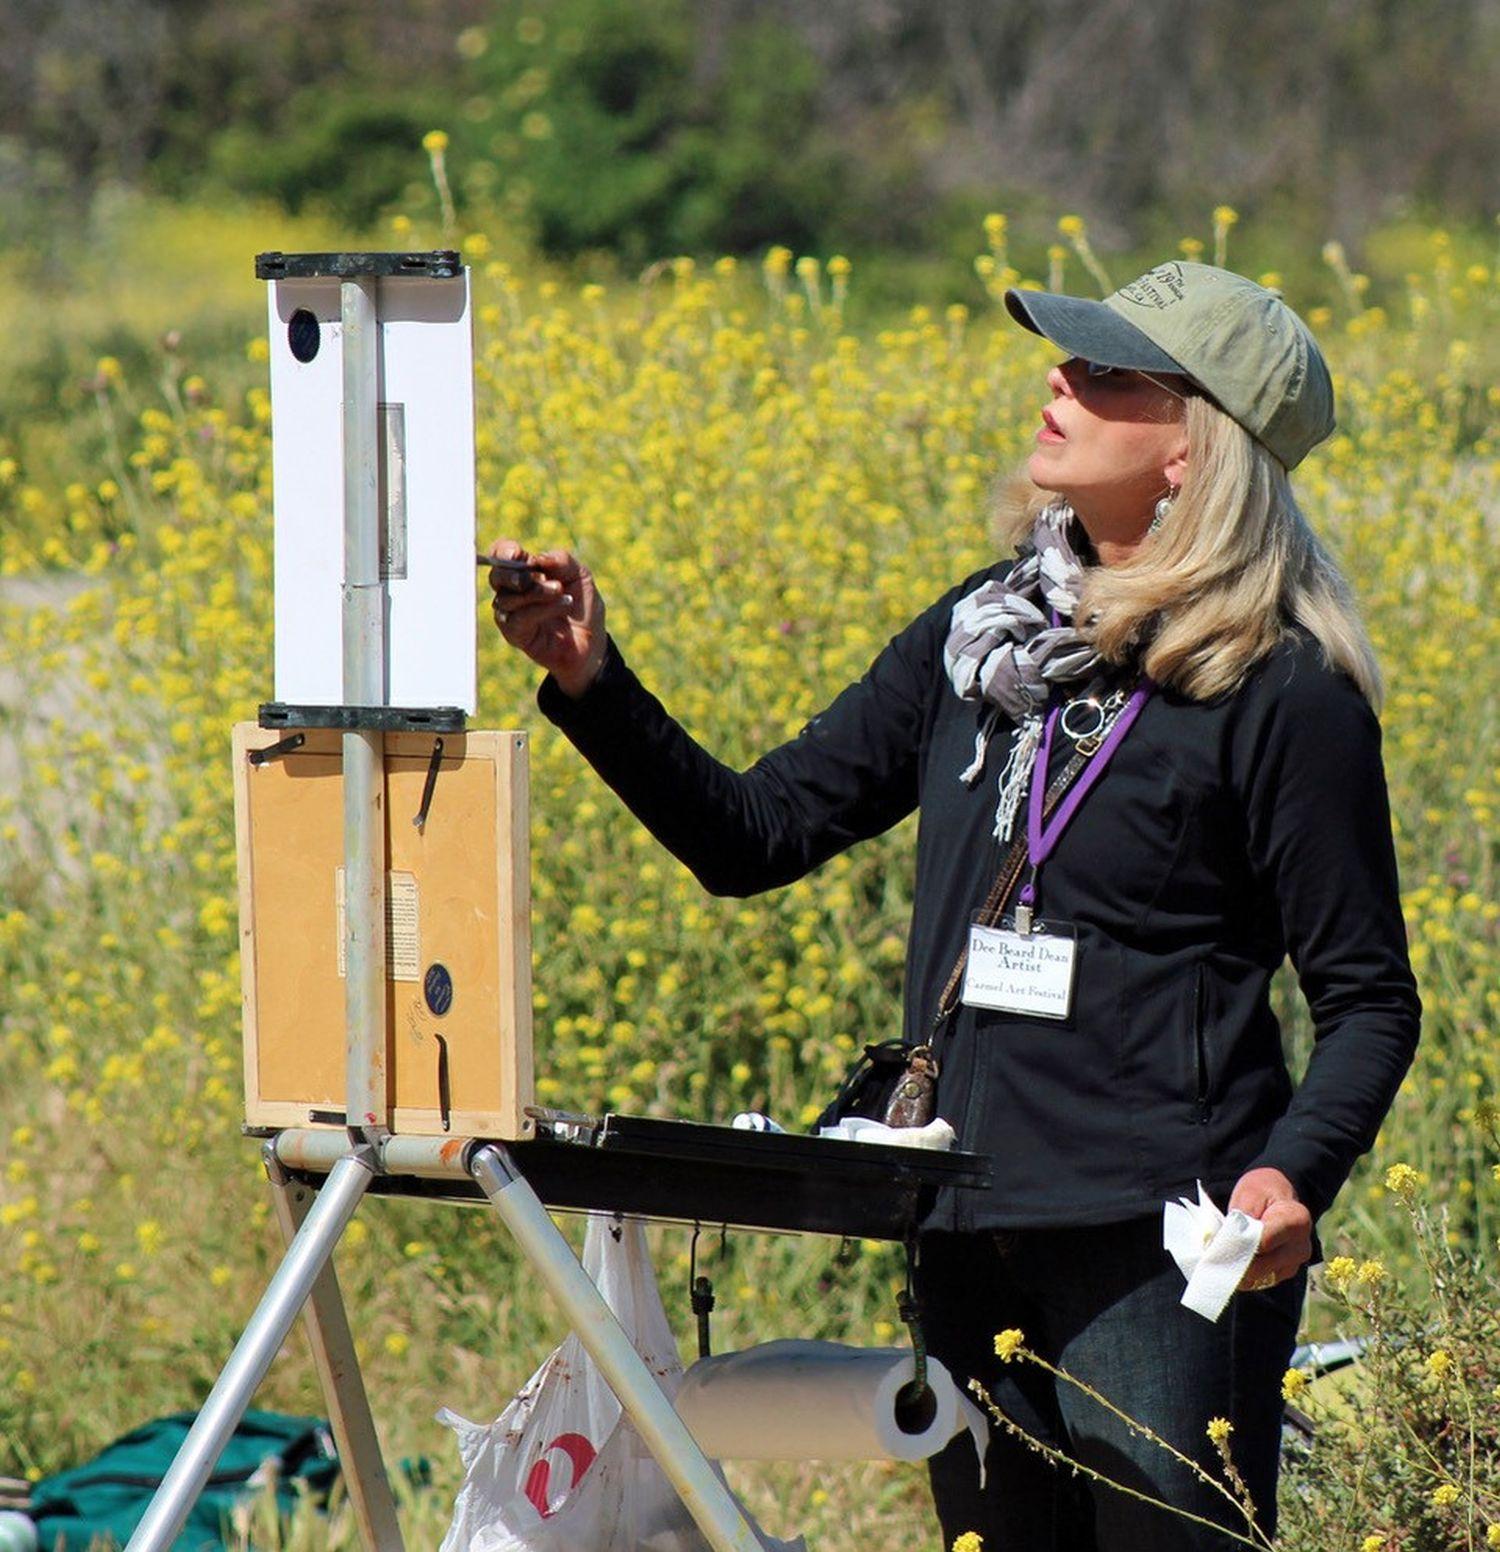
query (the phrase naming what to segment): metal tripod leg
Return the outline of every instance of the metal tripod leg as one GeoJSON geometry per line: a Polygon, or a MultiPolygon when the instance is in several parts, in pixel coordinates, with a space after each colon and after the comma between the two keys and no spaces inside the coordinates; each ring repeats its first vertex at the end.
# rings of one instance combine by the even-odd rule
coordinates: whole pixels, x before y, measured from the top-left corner
{"type": "MultiPolygon", "coordinates": [[[[315,1284],[302,1314],[338,1449],[344,1481],[365,1552],[404,1552],[402,1532],[331,1256],[315,1284]]],[[[262,1154],[272,1186],[278,1224],[290,1247],[317,1197],[312,1188],[292,1179],[276,1155],[274,1141],[266,1144],[262,1154]]]]}
{"type": "Polygon", "coordinates": [[[715,1552],[761,1552],[761,1544],[720,1479],[528,1182],[517,1172],[504,1148],[494,1143],[482,1145],[469,1161],[469,1168],[546,1287],[559,1304],[569,1324],[605,1378],[644,1441],[715,1552]]]}
{"type": "Polygon", "coordinates": [[[332,1254],[333,1248],[377,1171],[374,1150],[361,1145],[335,1165],[197,1417],[189,1433],[128,1544],[127,1552],[166,1552],[180,1532],[209,1475],[332,1254]]]}

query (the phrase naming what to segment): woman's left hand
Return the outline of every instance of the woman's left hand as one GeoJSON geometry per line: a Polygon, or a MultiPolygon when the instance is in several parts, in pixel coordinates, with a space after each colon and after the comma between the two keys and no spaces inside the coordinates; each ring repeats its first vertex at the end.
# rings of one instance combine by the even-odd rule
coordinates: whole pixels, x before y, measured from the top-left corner
{"type": "Polygon", "coordinates": [[[1240,1291],[1260,1291],[1292,1277],[1312,1256],[1312,1218],[1308,1209],[1299,1201],[1291,1181],[1278,1169],[1263,1167],[1249,1171],[1237,1182],[1229,1202],[1230,1211],[1237,1209],[1262,1222],[1263,1232],[1259,1250],[1240,1283],[1240,1291]]]}

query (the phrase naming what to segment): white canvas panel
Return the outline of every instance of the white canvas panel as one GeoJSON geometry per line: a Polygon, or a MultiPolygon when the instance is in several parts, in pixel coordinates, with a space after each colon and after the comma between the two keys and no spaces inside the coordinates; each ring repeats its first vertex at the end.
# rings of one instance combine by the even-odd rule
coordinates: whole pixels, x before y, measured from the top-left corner
{"type": "MultiPolygon", "coordinates": [[[[449,280],[394,276],[377,281],[379,401],[382,407],[382,498],[405,504],[404,545],[397,524],[388,545],[386,704],[415,707],[457,706],[472,714],[476,707],[475,508],[473,446],[472,339],[468,275],[449,280]],[[385,449],[396,446],[402,454],[387,464],[385,449]]],[[[293,704],[342,703],[343,464],[340,287],[335,278],[276,280],[269,290],[275,532],[275,698],[293,704]],[[302,361],[293,352],[288,326],[299,309],[311,313],[318,323],[317,354],[302,361]]]]}

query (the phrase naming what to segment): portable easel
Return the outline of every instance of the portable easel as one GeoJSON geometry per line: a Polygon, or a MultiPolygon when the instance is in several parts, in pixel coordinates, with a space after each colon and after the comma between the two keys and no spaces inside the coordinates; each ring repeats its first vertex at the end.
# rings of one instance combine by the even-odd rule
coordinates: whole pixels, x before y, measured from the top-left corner
{"type": "MultiPolygon", "coordinates": [[[[167,1552],[299,1313],[303,1313],[363,1545],[370,1552],[401,1552],[402,1537],[332,1260],[336,1244],[367,1191],[490,1203],[561,1310],[715,1552],[757,1552],[758,1539],[543,1206],[605,1209],[680,1220],[907,1240],[933,1187],[986,1184],[987,1163],[970,1157],[612,1116],[595,1121],[529,1109],[525,1082],[511,1084],[493,1130],[465,1136],[463,1114],[446,1107],[441,1066],[434,1073],[436,1126],[420,1104],[393,1104],[388,1016],[387,846],[400,817],[385,813],[395,751],[414,733],[436,744],[421,794],[423,817],[445,764],[444,741],[466,738],[462,707],[392,707],[387,658],[387,588],[396,541],[389,529],[400,429],[381,400],[378,289],[383,281],[453,280],[464,275],[457,253],[261,255],[260,278],[309,277],[338,285],[343,453],[342,702],[336,705],[268,704],[252,734],[237,734],[236,758],[242,765],[320,755],[342,760],[344,1055],[342,1109],[310,1110],[299,1125],[272,1105],[273,1124],[257,1128],[287,1252],[131,1541],[127,1552],[167,1552]],[[431,1135],[409,1135],[402,1118],[413,1114],[431,1135]]],[[[529,1068],[530,955],[517,951],[503,968],[529,1068]]],[[[506,739],[524,780],[524,742],[519,735],[473,734],[472,739],[506,739]]],[[[298,338],[292,316],[291,349],[318,347],[298,338]]]]}

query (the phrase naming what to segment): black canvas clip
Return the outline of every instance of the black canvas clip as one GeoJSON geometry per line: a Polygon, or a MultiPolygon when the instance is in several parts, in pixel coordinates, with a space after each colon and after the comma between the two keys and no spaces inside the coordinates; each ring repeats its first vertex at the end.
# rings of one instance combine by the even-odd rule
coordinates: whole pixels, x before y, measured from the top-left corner
{"type": "Polygon", "coordinates": [[[434,745],[424,785],[419,811],[413,820],[414,826],[420,831],[424,830],[435,788],[441,764],[444,746],[443,738],[439,737],[434,740],[434,745]]]}
{"type": "Polygon", "coordinates": [[[267,747],[249,751],[247,759],[250,764],[257,767],[293,752],[305,743],[305,734],[297,733],[288,736],[267,747]]]}

